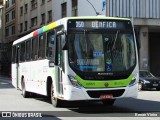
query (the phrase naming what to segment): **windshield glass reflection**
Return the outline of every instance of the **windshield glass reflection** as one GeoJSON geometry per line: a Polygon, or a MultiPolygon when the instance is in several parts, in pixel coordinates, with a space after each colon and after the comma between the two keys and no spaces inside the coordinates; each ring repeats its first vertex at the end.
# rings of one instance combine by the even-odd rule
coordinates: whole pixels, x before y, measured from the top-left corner
{"type": "Polygon", "coordinates": [[[136,61],[134,39],[132,32],[118,31],[119,30],[112,32],[95,32],[83,30],[84,31],[72,33],[69,34],[69,60],[71,67],[73,67],[81,71],[92,72],[109,72],[126,71],[132,67],[136,64],[136,61]]]}

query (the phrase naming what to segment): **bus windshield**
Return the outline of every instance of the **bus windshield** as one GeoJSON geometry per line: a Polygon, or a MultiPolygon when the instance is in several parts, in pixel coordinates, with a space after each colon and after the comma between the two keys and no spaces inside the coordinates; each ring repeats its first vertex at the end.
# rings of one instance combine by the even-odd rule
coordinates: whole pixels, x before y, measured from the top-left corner
{"type": "Polygon", "coordinates": [[[121,72],[126,71],[135,66],[136,62],[136,55],[135,50],[134,35],[132,30],[114,30],[87,30],[84,29],[80,30],[75,30],[69,33],[68,37],[69,43],[69,62],[71,67],[78,70],[78,71],[91,72],[121,72]]]}

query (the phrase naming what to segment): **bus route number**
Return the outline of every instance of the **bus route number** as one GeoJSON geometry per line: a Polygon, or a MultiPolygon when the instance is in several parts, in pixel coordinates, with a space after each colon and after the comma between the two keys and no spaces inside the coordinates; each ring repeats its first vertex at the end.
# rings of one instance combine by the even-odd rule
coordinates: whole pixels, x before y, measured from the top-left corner
{"type": "Polygon", "coordinates": [[[82,21],[76,21],[76,28],[80,28],[84,27],[84,22],[82,21]]]}

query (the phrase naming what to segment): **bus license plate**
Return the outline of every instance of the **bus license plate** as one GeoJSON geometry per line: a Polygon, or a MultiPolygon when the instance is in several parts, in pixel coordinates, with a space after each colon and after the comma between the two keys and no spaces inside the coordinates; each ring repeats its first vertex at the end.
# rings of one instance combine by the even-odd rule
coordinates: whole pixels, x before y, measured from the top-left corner
{"type": "Polygon", "coordinates": [[[107,99],[113,99],[113,95],[112,94],[109,94],[105,95],[100,95],[100,99],[102,100],[107,99]]]}

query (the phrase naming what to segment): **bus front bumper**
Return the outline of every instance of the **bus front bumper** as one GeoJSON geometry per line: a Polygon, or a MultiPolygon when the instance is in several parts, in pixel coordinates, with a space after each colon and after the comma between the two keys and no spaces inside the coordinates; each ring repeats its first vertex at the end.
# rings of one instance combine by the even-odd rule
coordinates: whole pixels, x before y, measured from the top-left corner
{"type": "Polygon", "coordinates": [[[72,101],[83,100],[100,100],[100,96],[103,95],[113,95],[113,99],[128,97],[131,97],[136,98],[138,94],[138,84],[133,85],[135,86],[131,86],[120,88],[112,88],[96,89],[91,89],[77,88],[70,85],[65,85],[64,88],[65,88],[64,90],[64,94],[63,96],[64,100],[72,101]]]}

